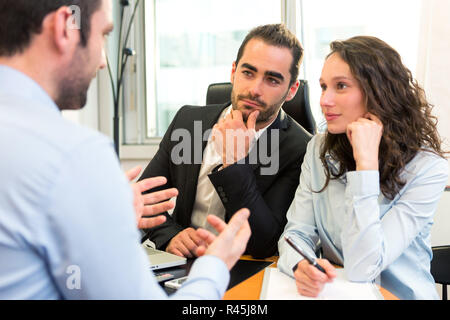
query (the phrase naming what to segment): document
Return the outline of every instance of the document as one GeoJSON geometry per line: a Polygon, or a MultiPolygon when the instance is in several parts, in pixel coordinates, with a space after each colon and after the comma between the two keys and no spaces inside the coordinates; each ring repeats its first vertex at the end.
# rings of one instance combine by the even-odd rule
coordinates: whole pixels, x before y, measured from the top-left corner
{"type": "Polygon", "coordinates": [[[295,279],[294,279],[283,273],[277,268],[266,268],[264,275],[263,285],[260,298],[262,300],[382,300],[383,298],[377,286],[372,283],[357,283],[348,281],[345,277],[344,269],[336,269],[337,276],[332,283],[327,283],[322,291],[317,298],[306,297],[299,294],[296,287],[295,279]]]}

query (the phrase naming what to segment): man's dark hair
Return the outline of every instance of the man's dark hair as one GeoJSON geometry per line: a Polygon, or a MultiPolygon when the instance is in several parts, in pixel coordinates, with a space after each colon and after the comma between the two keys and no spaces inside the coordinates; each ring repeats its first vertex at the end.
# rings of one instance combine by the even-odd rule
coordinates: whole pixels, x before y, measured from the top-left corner
{"type": "Polygon", "coordinates": [[[21,53],[29,46],[33,35],[42,33],[42,24],[46,16],[64,6],[78,6],[80,15],[80,29],[81,45],[86,46],[90,35],[91,19],[92,14],[100,8],[102,0],[0,0],[0,56],[12,56],[16,54],[21,53]]]}
{"type": "Polygon", "coordinates": [[[303,49],[298,39],[284,24],[270,24],[259,26],[251,30],[246,37],[240,47],[238,53],[236,60],[236,66],[237,66],[244,52],[246,46],[249,41],[256,38],[261,40],[270,45],[290,49],[293,57],[292,66],[291,64],[290,73],[291,76],[290,85],[296,82],[299,74],[299,70],[303,55],[303,49]]]}

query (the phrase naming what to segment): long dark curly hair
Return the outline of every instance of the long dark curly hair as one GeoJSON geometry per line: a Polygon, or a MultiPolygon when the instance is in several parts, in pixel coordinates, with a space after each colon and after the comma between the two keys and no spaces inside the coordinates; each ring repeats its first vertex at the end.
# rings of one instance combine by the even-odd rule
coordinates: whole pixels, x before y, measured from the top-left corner
{"type": "MultiPolygon", "coordinates": [[[[431,114],[433,106],[427,102],[424,91],[413,77],[411,72],[403,65],[400,55],[390,46],[378,38],[366,36],[357,36],[344,41],[336,41],[331,43],[331,52],[327,58],[336,52],[349,66],[353,75],[359,83],[364,95],[368,112],[372,113],[380,119],[383,125],[383,135],[380,143],[379,158],[380,188],[385,197],[392,200],[406,183],[399,176],[404,168],[415,156],[421,150],[429,151],[443,157],[445,153],[441,148],[441,140],[436,128],[437,118],[431,114]]],[[[326,183],[321,192],[327,187],[331,179],[337,179],[347,172],[356,170],[356,166],[351,145],[346,134],[332,134],[327,132],[319,154],[325,170],[326,183]],[[327,154],[340,163],[340,172],[330,172],[326,159],[327,154]]]]}

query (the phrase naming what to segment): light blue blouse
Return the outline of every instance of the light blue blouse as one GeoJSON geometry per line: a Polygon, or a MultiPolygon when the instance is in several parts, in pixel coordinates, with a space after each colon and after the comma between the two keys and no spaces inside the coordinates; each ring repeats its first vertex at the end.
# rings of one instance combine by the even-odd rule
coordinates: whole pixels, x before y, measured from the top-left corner
{"type": "MultiPolygon", "coordinates": [[[[287,215],[288,222],[279,243],[280,258],[278,265],[280,270],[293,277],[292,269],[302,258],[284,241],[284,236],[289,235],[295,238],[303,248],[313,254],[321,247],[323,251],[323,257],[334,263],[344,266],[346,274],[349,280],[358,282],[375,281],[401,299],[439,299],[433,278],[430,272],[430,262],[432,258],[430,243],[430,230],[433,223],[433,216],[445,187],[448,177],[448,166],[446,160],[430,152],[420,152],[405,168],[400,177],[407,183],[392,201],[384,197],[380,190],[379,171],[363,171],[347,172],[341,179],[331,180],[327,188],[321,193],[313,192],[321,190],[325,184],[326,178],[319,154],[324,135],[319,133],[310,141],[303,163],[299,186],[287,215]]],[[[328,164],[332,170],[337,170],[339,164],[328,158],[328,164]]]]}

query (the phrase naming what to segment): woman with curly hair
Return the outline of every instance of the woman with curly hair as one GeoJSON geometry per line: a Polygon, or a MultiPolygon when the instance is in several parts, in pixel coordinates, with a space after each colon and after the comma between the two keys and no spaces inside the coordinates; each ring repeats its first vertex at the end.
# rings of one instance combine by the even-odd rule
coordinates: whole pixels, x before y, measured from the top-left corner
{"type": "Polygon", "coordinates": [[[436,118],[431,115],[432,106],[426,101],[424,92],[413,78],[411,72],[403,65],[400,55],[386,43],[374,37],[361,36],[342,41],[336,41],[331,44],[331,52],[326,58],[320,81],[322,92],[320,104],[327,123],[327,133],[317,134],[309,143],[302,167],[299,186],[288,213],[288,222],[279,243],[280,260],[278,265],[282,271],[295,277],[299,293],[308,296],[318,296],[325,284],[337,276],[332,264],[343,265],[348,280],[360,282],[376,282],[402,299],[437,299],[438,295],[430,269],[432,254],[430,243],[430,232],[434,214],[448,178],[448,166],[436,127],[436,118]],[[327,273],[321,272],[311,265],[287,245],[284,236],[291,236],[306,251],[313,255],[320,250],[323,258],[317,260],[327,273]]]}

